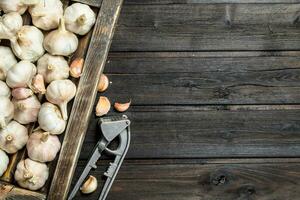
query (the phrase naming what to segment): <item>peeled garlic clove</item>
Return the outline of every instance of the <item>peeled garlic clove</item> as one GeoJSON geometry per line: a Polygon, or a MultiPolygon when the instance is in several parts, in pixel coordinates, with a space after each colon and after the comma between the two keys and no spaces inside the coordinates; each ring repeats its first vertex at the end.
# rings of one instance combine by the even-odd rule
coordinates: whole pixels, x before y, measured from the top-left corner
{"type": "Polygon", "coordinates": [[[16,12],[11,12],[0,17],[0,39],[8,39],[10,40],[15,37],[16,33],[20,30],[23,24],[23,22],[22,18],[20,14],[16,12]]]}
{"type": "Polygon", "coordinates": [[[49,30],[57,28],[59,23],[59,19],[63,16],[63,5],[61,1],[59,0],[42,0],[37,4],[29,8],[29,13],[31,14],[32,22],[35,26],[43,30],[49,30]]]}
{"type": "Polygon", "coordinates": [[[6,127],[8,123],[12,120],[14,113],[14,107],[12,102],[6,97],[0,97],[0,129],[2,129],[6,127]]]}
{"type": "Polygon", "coordinates": [[[55,55],[68,56],[76,51],[76,50],[78,46],[78,39],[75,34],[66,30],[65,27],[64,19],[62,17],[60,20],[59,27],[58,29],[53,31],[46,35],[44,42],[44,47],[50,54],[55,55]]]}
{"type": "Polygon", "coordinates": [[[90,31],[96,20],[96,16],[92,9],[87,5],[80,3],[75,3],[66,8],[64,16],[66,24],[66,28],[70,31],[80,35],[84,35],[88,33],[90,31]]]}
{"type": "Polygon", "coordinates": [[[68,116],[67,109],[67,103],[72,99],[73,99],[76,93],[76,87],[74,83],[72,81],[68,80],[58,80],[51,82],[47,88],[46,95],[46,99],[50,102],[59,106],[60,109],[64,120],[67,120],[68,116]]]}
{"type": "Polygon", "coordinates": [[[60,141],[56,135],[52,135],[48,132],[44,132],[40,130],[40,131],[33,132],[30,136],[26,145],[29,158],[36,161],[43,162],[49,162],[55,159],[56,156],[60,149],[61,145],[60,141]]]}
{"type": "Polygon", "coordinates": [[[82,186],[80,189],[82,193],[87,194],[89,194],[93,192],[97,189],[97,179],[93,176],[90,175],[88,179],[86,181],[82,186]]]}
{"type": "Polygon", "coordinates": [[[31,89],[25,88],[16,88],[12,90],[12,95],[14,99],[19,100],[25,99],[32,96],[34,94],[31,89]]]}
{"type": "Polygon", "coordinates": [[[37,28],[33,26],[29,26],[25,25],[18,31],[15,38],[11,40],[11,45],[12,49],[16,56],[22,60],[27,60],[33,62],[37,61],[44,53],[43,43],[44,37],[43,33],[37,28]]]}
{"type": "Polygon", "coordinates": [[[107,114],[109,111],[111,107],[111,104],[108,98],[103,96],[100,96],[99,100],[96,106],[96,116],[100,116],[99,117],[107,114]]]}
{"type": "Polygon", "coordinates": [[[121,112],[125,112],[130,107],[131,101],[131,100],[127,103],[117,103],[117,101],[114,105],[114,107],[117,111],[121,112]]]}
{"type": "Polygon", "coordinates": [[[14,175],[15,179],[20,186],[31,190],[37,190],[43,187],[47,180],[49,176],[49,170],[46,164],[34,161],[28,158],[24,160],[23,160],[18,163],[17,168],[14,175]]]}
{"type": "Polygon", "coordinates": [[[0,47],[0,80],[5,80],[6,78],[7,72],[13,65],[17,64],[17,61],[12,51],[9,47],[1,46],[0,47]]]}
{"type": "Polygon", "coordinates": [[[28,140],[28,132],[26,127],[22,125],[15,121],[11,121],[7,126],[7,127],[1,130],[0,133],[0,148],[7,152],[7,153],[11,154],[15,153],[19,150],[23,148],[26,144],[28,140]]]}
{"type": "Polygon", "coordinates": [[[46,91],[45,86],[44,79],[42,75],[38,74],[33,78],[32,83],[32,88],[35,93],[41,94],[45,94],[46,91]]]}
{"type": "Polygon", "coordinates": [[[44,79],[46,83],[49,83],[55,80],[59,80],[66,79],[69,77],[69,66],[66,60],[61,56],[53,56],[47,53],[44,55],[38,60],[37,65],[37,70],[39,74],[43,75],[44,79]]]}
{"type": "Polygon", "coordinates": [[[0,3],[0,7],[5,13],[16,12],[21,13],[19,14],[24,14],[28,7],[29,6],[36,4],[41,0],[1,0],[0,3]]]}
{"type": "Polygon", "coordinates": [[[11,92],[9,88],[6,84],[6,83],[0,80],[0,97],[3,97],[10,98],[11,94],[11,92]]]}
{"type": "Polygon", "coordinates": [[[43,103],[39,112],[38,117],[38,121],[40,128],[44,130],[45,131],[49,132],[52,134],[60,134],[64,131],[66,126],[66,122],[62,117],[61,113],[58,107],[57,106],[47,102],[45,103],[43,103]]]}
{"type": "Polygon", "coordinates": [[[79,78],[81,75],[84,63],[84,59],[82,58],[75,58],[77,59],[73,60],[70,66],[70,75],[75,78],[79,78]]]}
{"type": "Polygon", "coordinates": [[[38,115],[41,105],[39,101],[35,95],[32,96],[26,99],[21,100],[13,99],[12,101],[14,105],[14,120],[15,120],[22,124],[28,124],[37,121],[38,115]]]}
{"type": "Polygon", "coordinates": [[[104,74],[101,74],[100,79],[98,85],[98,91],[100,92],[104,92],[106,89],[107,91],[107,89],[109,85],[109,81],[108,77],[104,74]]]}
{"type": "Polygon", "coordinates": [[[5,152],[0,149],[0,177],[2,176],[7,169],[9,163],[9,159],[5,152]]]}
{"type": "Polygon", "coordinates": [[[35,65],[28,61],[24,60],[16,64],[12,67],[10,69],[7,73],[7,77],[6,81],[7,85],[11,88],[26,87],[30,85],[31,85],[32,78],[33,78],[36,73],[36,69],[35,65]]]}

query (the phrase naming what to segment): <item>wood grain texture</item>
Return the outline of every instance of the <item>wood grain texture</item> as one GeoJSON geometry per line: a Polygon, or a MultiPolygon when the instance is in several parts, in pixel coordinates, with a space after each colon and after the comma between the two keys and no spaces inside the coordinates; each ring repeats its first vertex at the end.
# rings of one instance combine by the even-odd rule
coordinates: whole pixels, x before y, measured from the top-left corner
{"type": "MultiPolygon", "coordinates": [[[[268,159],[260,160],[253,159],[225,160],[197,160],[190,159],[186,160],[151,160],[125,161],[107,198],[113,200],[121,199],[126,200],[142,199],[145,200],[164,200],[168,199],[179,200],[263,200],[267,200],[298,199],[300,195],[300,166],[299,159],[280,159],[272,160],[268,159]]],[[[101,161],[98,169],[91,173],[101,181],[102,174],[106,168],[106,162],[101,161]]],[[[79,194],[75,199],[81,200],[90,199],[97,199],[101,188],[96,192],[88,196],[79,194]]],[[[79,170],[82,170],[85,163],[80,161],[78,165],[79,170]]]]}
{"type": "Polygon", "coordinates": [[[131,4],[127,4],[122,11],[121,17],[118,24],[118,29],[115,35],[111,50],[114,51],[190,51],[241,50],[299,50],[300,41],[299,16],[300,4],[157,4],[149,4],[143,5],[131,4]]]}
{"type": "Polygon", "coordinates": [[[19,188],[13,185],[8,184],[3,182],[0,182],[0,199],[3,200],[44,200],[46,199],[46,195],[41,193],[24,189],[19,188]]]}
{"type": "MultiPolygon", "coordinates": [[[[300,106],[225,106],[180,106],[133,106],[126,114],[132,122],[131,126],[132,138],[127,158],[196,158],[219,157],[300,157],[300,106]]],[[[97,126],[97,120],[93,114],[91,120],[81,154],[80,159],[87,159],[90,155],[92,150],[99,138],[101,133],[97,126]]],[[[117,114],[112,112],[111,115],[117,114]]]]}
{"type": "Polygon", "coordinates": [[[294,52],[216,52],[212,53],[204,52],[192,52],[174,53],[170,52],[160,53],[113,53],[109,56],[107,67],[105,72],[112,83],[108,91],[101,95],[109,96],[114,101],[127,101],[131,98],[134,105],[173,105],[178,104],[182,105],[225,104],[292,104],[300,103],[300,60],[299,51],[294,52]]]}
{"type": "Polygon", "coordinates": [[[76,164],[85,135],[89,120],[90,115],[93,108],[93,104],[95,100],[98,80],[103,69],[114,32],[115,25],[121,8],[122,0],[104,0],[101,6],[94,29],[92,38],[89,46],[89,50],[85,60],[84,69],[78,87],[77,94],[74,101],[70,117],[65,134],[65,136],[58,162],[57,169],[54,174],[53,179],[56,184],[51,185],[48,198],[52,200],[56,200],[65,199],[67,196],[73,174],[75,170],[76,164]]]}

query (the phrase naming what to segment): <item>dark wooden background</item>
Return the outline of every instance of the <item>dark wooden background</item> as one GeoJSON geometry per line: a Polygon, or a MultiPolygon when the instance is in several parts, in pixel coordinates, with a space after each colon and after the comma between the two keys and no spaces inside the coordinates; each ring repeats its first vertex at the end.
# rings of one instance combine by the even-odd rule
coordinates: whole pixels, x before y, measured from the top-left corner
{"type": "MultiPolygon", "coordinates": [[[[132,143],[126,159],[108,196],[109,200],[256,200],[300,200],[300,1],[294,0],[125,0],[105,70],[112,83],[108,91],[102,94],[110,98],[112,102],[132,100],[133,104],[127,114],[132,121],[132,143]]],[[[93,115],[81,154],[74,180],[78,177],[100,135],[96,125],[96,119],[93,115]]],[[[107,157],[99,163],[99,168],[92,172],[100,180],[109,161],[107,157]]],[[[100,191],[100,186],[97,193],[86,196],[78,195],[77,199],[97,199],[100,191]]],[[[99,0],[87,0],[92,6],[99,6],[99,0]]]]}

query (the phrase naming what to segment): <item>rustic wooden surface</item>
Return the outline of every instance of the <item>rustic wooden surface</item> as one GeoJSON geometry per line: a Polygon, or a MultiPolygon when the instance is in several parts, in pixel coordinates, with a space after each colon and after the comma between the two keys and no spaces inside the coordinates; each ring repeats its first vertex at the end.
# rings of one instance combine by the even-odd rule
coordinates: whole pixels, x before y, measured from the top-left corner
{"type": "Polygon", "coordinates": [[[0,182],[0,199],[3,200],[44,200],[46,199],[46,195],[41,193],[28,190],[20,188],[10,184],[2,182],[0,182]]]}
{"type": "MultiPolygon", "coordinates": [[[[295,200],[300,199],[300,135],[300,65],[300,40],[299,23],[300,1],[294,0],[215,0],[211,1],[203,0],[125,0],[105,70],[112,83],[108,91],[101,95],[109,96],[111,102],[132,100],[133,104],[127,114],[132,121],[132,141],[127,157],[108,196],[109,200],[121,199],[126,200],[170,200],[295,200]]],[[[74,183],[85,165],[91,151],[100,135],[96,125],[96,117],[92,115],[75,175],[74,183]]],[[[103,184],[103,173],[109,162],[108,156],[99,162],[100,167],[92,172],[103,184]]],[[[89,195],[78,194],[77,199],[97,199],[101,188],[100,184],[96,193],[89,195]]],[[[81,0],[95,6],[100,6],[97,0],[81,0]]],[[[119,114],[112,110],[111,115],[119,114]]]]}

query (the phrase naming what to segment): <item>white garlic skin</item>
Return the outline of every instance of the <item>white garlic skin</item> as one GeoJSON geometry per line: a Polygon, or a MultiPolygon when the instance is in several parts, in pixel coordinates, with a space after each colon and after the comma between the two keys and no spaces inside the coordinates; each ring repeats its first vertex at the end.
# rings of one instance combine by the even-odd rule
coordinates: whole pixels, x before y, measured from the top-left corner
{"type": "Polygon", "coordinates": [[[29,13],[31,14],[33,25],[43,30],[49,30],[54,29],[58,27],[60,18],[63,16],[63,5],[61,1],[59,0],[43,0],[37,4],[29,8],[29,13]]]}
{"type": "Polygon", "coordinates": [[[43,187],[45,183],[49,176],[49,170],[46,164],[31,160],[32,159],[26,158],[28,159],[23,160],[18,163],[17,168],[15,172],[15,179],[21,187],[26,188],[32,190],[37,190],[43,187]]]}
{"type": "Polygon", "coordinates": [[[3,80],[3,82],[6,78],[7,73],[10,68],[14,65],[17,64],[17,61],[12,51],[9,47],[1,46],[0,47],[0,80],[3,80]]]}
{"type": "Polygon", "coordinates": [[[33,26],[24,25],[17,33],[15,39],[11,40],[11,46],[14,53],[19,59],[23,60],[27,60],[31,62],[35,62],[36,61],[43,55],[45,51],[43,47],[44,36],[42,32],[37,28],[33,26]]]}
{"type": "Polygon", "coordinates": [[[44,47],[49,53],[53,55],[68,56],[76,51],[78,46],[78,39],[76,35],[71,32],[66,30],[63,18],[60,19],[60,24],[58,29],[51,32],[47,34],[44,40],[44,47]]]}
{"type": "Polygon", "coordinates": [[[11,12],[0,17],[0,39],[8,39],[10,40],[14,38],[16,34],[21,28],[23,24],[23,22],[22,18],[20,14],[16,12],[11,12]]]}
{"type": "Polygon", "coordinates": [[[35,95],[25,99],[20,100],[14,99],[12,101],[14,105],[14,120],[22,124],[28,124],[37,121],[38,117],[38,114],[41,107],[41,104],[35,95]]]}
{"type": "Polygon", "coordinates": [[[66,29],[72,32],[80,35],[84,35],[86,34],[90,31],[96,20],[96,16],[92,9],[87,5],[80,3],[75,3],[66,8],[64,15],[65,22],[66,26],[66,29]]]}
{"type": "Polygon", "coordinates": [[[9,122],[13,119],[14,111],[14,107],[12,102],[11,102],[9,98],[5,97],[0,97],[0,129],[2,129],[6,127],[9,122]]]}
{"type": "Polygon", "coordinates": [[[24,14],[28,7],[28,6],[36,4],[41,0],[1,0],[0,3],[0,8],[6,13],[14,12],[18,12],[20,14],[24,14]]]}
{"type": "Polygon", "coordinates": [[[37,68],[38,74],[44,75],[43,76],[46,83],[49,83],[55,80],[59,80],[66,79],[69,77],[69,67],[68,63],[63,56],[53,56],[47,53],[41,57],[38,61],[37,64],[37,68]]]}
{"type": "Polygon", "coordinates": [[[49,132],[37,131],[31,134],[28,141],[26,146],[29,158],[36,161],[43,162],[49,162],[55,159],[56,156],[60,149],[61,145],[60,141],[56,135],[51,135],[49,132]]]}
{"type": "Polygon", "coordinates": [[[28,132],[26,127],[22,125],[15,121],[11,121],[7,126],[6,128],[1,130],[0,133],[0,148],[7,152],[7,153],[11,154],[15,153],[19,150],[23,148],[26,144],[28,140],[28,132]]]}
{"type": "Polygon", "coordinates": [[[16,64],[12,67],[10,69],[7,73],[6,84],[11,88],[27,87],[27,86],[31,85],[32,78],[33,78],[37,71],[35,65],[28,61],[24,60],[16,64]]]}
{"type": "Polygon", "coordinates": [[[47,88],[46,95],[46,99],[50,102],[59,106],[60,109],[64,120],[67,120],[68,118],[67,107],[67,103],[72,99],[73,99],[76,93],[76,88],[75,84],[71,81],[67,79],[65,80],[58,80],[51,82],[47,88]]]}
{"type": "Polygon", "coordinates": [[[0,148],[0,177],[4,174],[7,169],[9,162],[9,158],[6,153],[2,150],[0,148]]]}
{"type": "Polygon", "coordinates": [[[48,102],[44,103],[43,103],[39,112],[38,117],[38,121],[40,128],[44,130],[45,131],[52,133],[50,134],[55,134],[57,135],[63,133],[66,127],[66,122],[62,117],[61,113],[58,107],[48,102]]]}
{"type": "Polygon", "coordinates": [[[10,98],[11,94],[10,88],[8,87],[6,83],[0,80],[0,97],[3,97],[10,98]]]}

